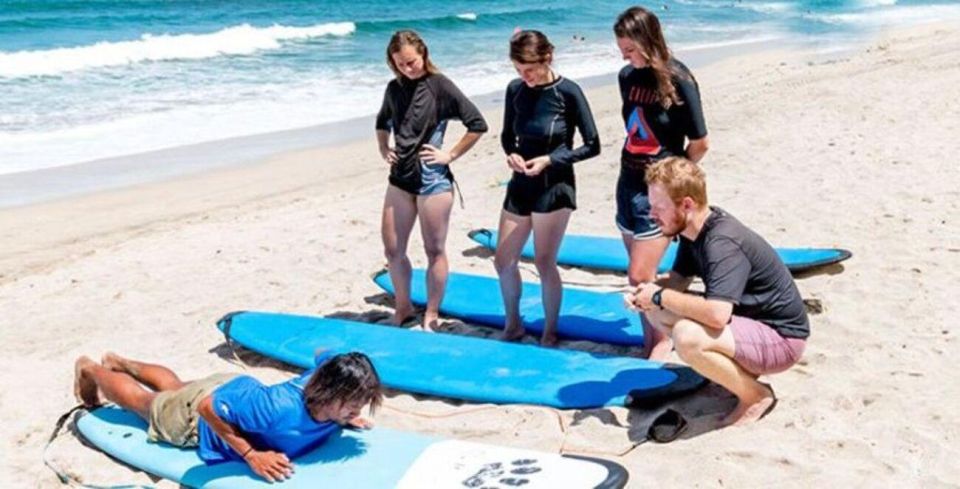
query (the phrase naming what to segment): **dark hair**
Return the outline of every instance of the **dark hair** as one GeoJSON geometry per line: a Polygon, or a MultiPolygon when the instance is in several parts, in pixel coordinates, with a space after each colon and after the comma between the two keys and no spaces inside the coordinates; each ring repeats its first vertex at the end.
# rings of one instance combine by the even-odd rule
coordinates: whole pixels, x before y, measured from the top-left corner
{"type": "Polygon", "coordinates": [[[550,43],[548,39],[542,32],[534,30],[525,30],[516,32],[511,38],[510,43],[510,59],[519,63],[527,64],[538,63],[551,63],[553,56],[554,46],[550,43]]]}
{"type": "Polygon", "coordinates": [[[673,83],[673,77],[681,75],[674,70],[671,64],[672,55],[666,44],[658,18],[654,13],[642,7],[635,6],[626,10],[619,15],[613,28],[616,37],[628,39],[637,44],[642,50],[657,80],[657,92],[660,103],[664,108],[668,108],[672,105],[682,103],[673,83]]]}
{"type": "Polygon", "coordinates": [[[375,411],[381,404],[383,399],[380,379],[371,361],[365,354],[357,352],[335,355],[319,366],[308,382],[304,390],[305,403],[309,412],[313,413],[320,407],[329,405],[333,402],[338,400],[342,402],[359,402],[371,405],[371,411],[375,411]]]}
{"type": "Polygon", "coordinates": [[[412,30],[399,30],[394,33],[389,42],[386,49],[386,56],[387,64],[398,79],[403,77],[402,73],[397,67],[392,57],[392,54],[399,52],[403,46],[409,45],[414,47],[418,54],[422,56],[424,61],[424,69],[427,74],[437,74],[441,71],[430,61],[428,47],[419,34],[412,30]]]}

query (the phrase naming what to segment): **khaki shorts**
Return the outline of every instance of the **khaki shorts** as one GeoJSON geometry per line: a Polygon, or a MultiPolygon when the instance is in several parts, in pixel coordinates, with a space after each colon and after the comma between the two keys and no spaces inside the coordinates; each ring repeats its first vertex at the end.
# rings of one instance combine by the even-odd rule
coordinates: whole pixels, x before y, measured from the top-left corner
{"type": "Polygon", "coordinates": [[[217,388],[235,378],[239,374],[227,374],[221,373],[193,381],[176,390],[160,392],[151,403],[148,433],[148,440],[155,442],[164,442],[180,447],[193,447],[198,445],[198,428],[199,416],[198,409],[200,401],[214,392],[217,388]]]}

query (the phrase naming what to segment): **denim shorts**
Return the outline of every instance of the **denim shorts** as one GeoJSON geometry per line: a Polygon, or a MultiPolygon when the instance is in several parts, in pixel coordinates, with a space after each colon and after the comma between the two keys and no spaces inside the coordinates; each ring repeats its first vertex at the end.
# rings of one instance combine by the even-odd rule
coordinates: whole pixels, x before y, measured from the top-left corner
{"type": "MultiPolygon", "coordinates": [[[[445,192],[449,192],[453,190],[453,177],[448,165],[442,164],[433,164],[427,163],[421,160],[419,164],[420,168],[421,184],[419,190],[418,195],[423,196],[427,196],[445,192]]],[[[441,121],[433,133],[428,143],[437,148],[442,147],[447,121],[441,121]]]]}
{"type": "Polygon", "coordinates": [[[429,164],[421,161],[420,165],[421,185],[419,189],[418,195],[423,196],[427,196],[452,191],[453,187],[452,174],[448,165],[442,164],[429,164]]]}
{"type": "Polygon", "coordinates": [[[617,184],[616,191],[617,212],[616,217],[616,223],[621,233],[630,235],[636,240],[648,240],[662,236],[662,232],[650,215],[651,207],[649,202],[647,185],[643,179],[642,173],[638,174],[633,174],[621,171],[617,184]]]}

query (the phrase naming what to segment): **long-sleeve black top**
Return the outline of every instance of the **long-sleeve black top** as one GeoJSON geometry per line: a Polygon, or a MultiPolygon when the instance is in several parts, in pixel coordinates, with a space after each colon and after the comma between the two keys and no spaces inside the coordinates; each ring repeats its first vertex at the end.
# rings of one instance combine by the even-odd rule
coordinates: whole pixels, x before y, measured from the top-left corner
{"type": "Polygon", "coordinates": [[[501,135],[501,144],[506,154],[516,153],[526,159],[549,155],[552,166],[569,166],[576,162],[596,156],[600,153],[600,141],[588,102],[579,86],[574,82],[559,76],[555,81],[548,84],[531,88],[518,78],[509,84],[506,92],[503,131],[501,135]],[[580,132],[584,144],[574,149],[574,136],[576,129],[580,132]]]}

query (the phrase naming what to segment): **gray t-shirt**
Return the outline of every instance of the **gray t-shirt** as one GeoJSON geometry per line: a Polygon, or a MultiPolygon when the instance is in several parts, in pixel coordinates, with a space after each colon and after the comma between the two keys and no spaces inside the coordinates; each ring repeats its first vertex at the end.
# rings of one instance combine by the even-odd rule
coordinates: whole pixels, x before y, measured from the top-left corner
{"type": "Polygon", "coordinates": [[[730,302],[734,305],[733,314],[757,320],[772,327],[783,337],[796,338],[808,338],[810,330],[809,323],[801,296],[789,271],[772,247],[761,237],[720,208],[711,207],[711,214],[694,242],[681,236],[676,260],[672,271],[686,277],[700,276],[704,281],[706,298],[730,302]]]}

